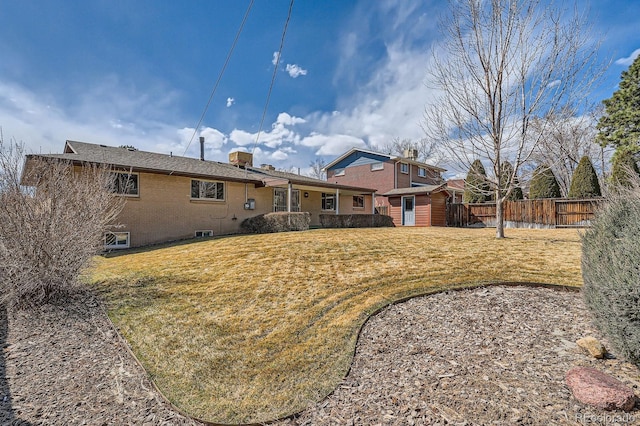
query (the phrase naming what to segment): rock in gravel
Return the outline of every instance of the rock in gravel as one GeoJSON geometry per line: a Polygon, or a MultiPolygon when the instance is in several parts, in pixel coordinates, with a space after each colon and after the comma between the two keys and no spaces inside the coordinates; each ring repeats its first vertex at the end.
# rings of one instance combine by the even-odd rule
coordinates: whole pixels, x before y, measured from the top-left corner
{"type": "Polygon", "coordinates": [[[587,336],[576,341],[577,345],[585,350],[592,356],[595,358],[600,359],[604,358],[605,352],[606,354],[606,349],[602,343],[595,338],[591,336],[587,336]]]}
{"type": "Polygon", "coordinates": [[[618,380],[594,368],[586,367],[574,367],[566,373],[565,379],[575,398],[584,403],[606,410],[616,410],[631,411],[635,405],[636,397],[633,391],[628,387],[618,380]]]}

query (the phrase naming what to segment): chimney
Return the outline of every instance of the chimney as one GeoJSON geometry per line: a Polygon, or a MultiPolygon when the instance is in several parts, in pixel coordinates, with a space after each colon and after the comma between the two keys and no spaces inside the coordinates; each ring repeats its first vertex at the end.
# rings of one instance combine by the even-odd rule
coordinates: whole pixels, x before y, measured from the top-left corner
{"type": "Polygon", "coordinates": [[[410,160],[417,160],[418,156],[418,152],[417,149],[405,149],[404,152],[404,157],[410,160]]]}
{"type": "Polygon", "coordinates": [[[229,163],[235,166],[244,168],[247,167],[253,167],[253,156],[251,153],[239,151],[229,153],[229,163]]]}
{"type": "Polygon", "coordinates": [[[200,160],[203,161],[204,161],[205,157],[204,156],[204,142],[205,138],[202,136],[201,135],[199,139],[200,143],[200,160]]]}

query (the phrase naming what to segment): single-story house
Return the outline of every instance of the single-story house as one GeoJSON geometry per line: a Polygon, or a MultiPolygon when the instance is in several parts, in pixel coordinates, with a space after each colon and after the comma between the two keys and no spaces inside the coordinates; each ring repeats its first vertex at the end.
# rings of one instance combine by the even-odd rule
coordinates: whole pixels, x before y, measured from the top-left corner
{"type": "Polygon", "coordinates": [[[107,165],[111,167],[118,183],[117,192],[128,199],[118,219],[121,226],[105,236],[105,246],[110,249],[134,247],[187,238],[237,233],[241,231],[240,224],[244,219],[270,212],[310,212],[312,226],[320,226],[320,214],[369,214],[375,212],[375,190],[351,185],[339,184],[276,170],[271,166],[254,167],[252,154],[244,152],[232,152],[229,163],[204,160],[203,149],[200,159],[142,151],[131,148],[108,146],[67,140],[62,154],[27,155],[26,164],[38,158],[67,160],[79,167],[86,163],[107,165]]]}

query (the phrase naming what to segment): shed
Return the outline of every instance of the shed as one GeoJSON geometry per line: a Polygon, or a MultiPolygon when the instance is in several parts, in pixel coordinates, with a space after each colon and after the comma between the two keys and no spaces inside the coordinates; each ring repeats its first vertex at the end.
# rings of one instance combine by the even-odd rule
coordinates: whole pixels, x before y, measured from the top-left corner
{"type": "Polygon", "coordinates": [[[395,226],[446,226],[446,203],[447,199],[450,195],[446,188],[446,184],[440,185],[428,185],[405,188],[399,188],[391,190],[383,194],[389,200],[389,214],[393,219],[395,226]]]}

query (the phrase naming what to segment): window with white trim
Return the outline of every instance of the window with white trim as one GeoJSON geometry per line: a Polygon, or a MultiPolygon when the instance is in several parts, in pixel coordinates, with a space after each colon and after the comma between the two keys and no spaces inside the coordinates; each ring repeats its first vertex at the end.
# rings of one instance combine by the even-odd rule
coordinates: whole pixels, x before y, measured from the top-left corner
{"type": "Polygon", "coordinates": [[[107,232],[104,236],[104,245],[105,249],[120,249],[129,248],[130,244],[130,232],[107,232]]]}
{"type": "Polygon", "coordinates": [[[353,198],[353,208],[356,209],[363,209],[364,207],[364,196],[362,195],[354,195],[353,198]]]}
{"type": "Polygon", "coordinates": [[[213,231],[211,230],[196,230],[195,233],[195,237],[212,237],[213,235],[213,231]]]}
{"type": "Polygon", "coordinates": [[[426,169],[422,167],[421,167],[419,168],[418,169],[418,176],[421,177],[426,177],[426,169]]]}
{"type": "Polygon", "coordinates": [[[384,163],[379,161],[374,163],[373,164],[372,162],[370,167],[371,171],[383,170],[384,168],[384,163]]]}
{"type": "MultiPolygon", "coordinates": [[[[274,212],[288,212],[288,207],[287,202],[288,190],[287,188],[274,188],[274,212]]],[[[291,189],[291,212],[300,212],[300,191],[296,189],[291,189]]]]}
{"type": "Polygon", "coordinates": [[[334,170],[334,176],[344,176],[345,174],[345,168],[338,168],[334,170]]]}
{"type": "Polygon", "coordinates": [[[211,181],[197,180],[193,179],[191,182],[191,199],[200,199],[211,200],[224,201],[224,182],[215,181],[211,181]]]}
{"type": "Polygon", "coordinates": [[[401,173],[408,174],[409,172],[409,164],[405,163],[400,163],[400,169],[401,173]]]}
{"type": "Polygon", "coordinates": [[[134,173],[122,172],[112,172],[112,184],[111,191],[116,194],[124,195],[129,196],[139,196],[138,174],[134,173]]]}
{"type": "Polygon", "coordinates": [[[322,193],[322,210],[324,210],[335,211],[336,203],[336,194],[328,193],[322,193]]]}

